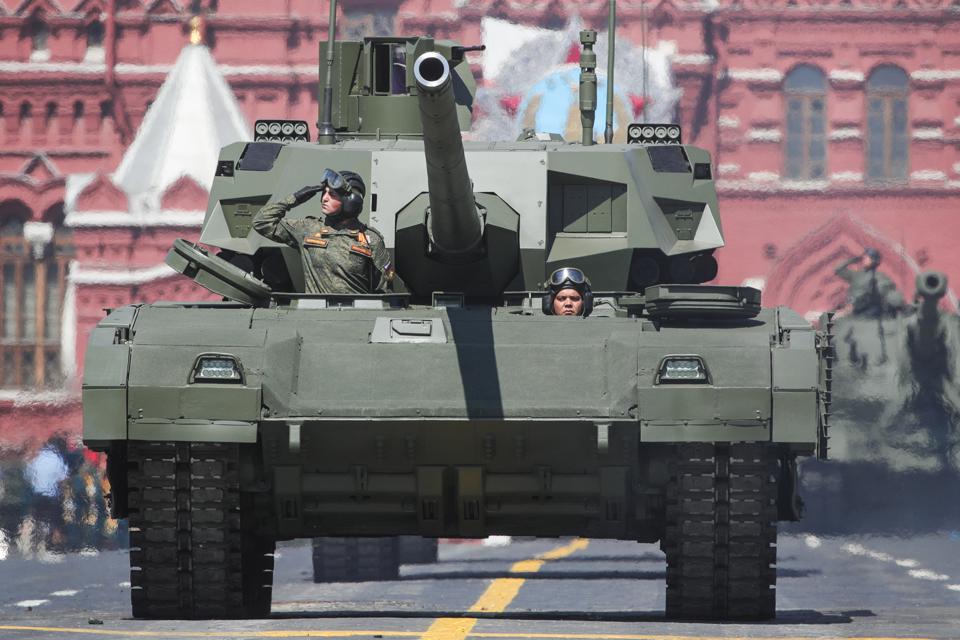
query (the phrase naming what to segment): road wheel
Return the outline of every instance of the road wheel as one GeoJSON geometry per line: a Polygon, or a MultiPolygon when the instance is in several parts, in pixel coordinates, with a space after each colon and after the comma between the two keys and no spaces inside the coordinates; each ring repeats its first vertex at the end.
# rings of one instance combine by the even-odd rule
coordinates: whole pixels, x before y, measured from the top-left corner
{"type": "Polygon", "coordinates": [[[275,543],[252,535],[253,515],[252,495],[240,493],[239,471],[241,450],[239,445],[212,443],[131,443],[129,447],[127,471],[130,533],[131,597],[133,616],[139,618],[191,619],[261,617],[269,616],[275,543]]]}
{"type": "Polygon", "coordinates": [[[432,564],[437,562],[438,558],[438,540],[435,538],[426,538],[419,536],[399,536],[399,558],[400,564],[432,564]]]}
{"type": "Polygon", "coordinates": [[[400,555],[398,537],[319,537],[313,539],[314,582],[354,582],[395,580],[399,578],[400,555]]]}
{"type": "Polygon", "coordinates": [[[761,620],[773,618],[775,613],[777,486],[777,459],[770,447],[762,444],[692,444],[679,446],[671,470],[671,477],[667,492],[666,527],[663,545],[667,561],[666,614],[671,619],[718,619],[761,620]]]}

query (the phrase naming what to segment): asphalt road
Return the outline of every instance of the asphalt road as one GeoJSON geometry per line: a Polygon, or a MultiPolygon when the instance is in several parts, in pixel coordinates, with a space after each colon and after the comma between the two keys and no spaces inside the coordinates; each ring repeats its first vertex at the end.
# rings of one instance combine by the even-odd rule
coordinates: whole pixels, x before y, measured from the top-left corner
{"type": "Polygon", "coordinates": [[[663,619],[665,563],[656,545],[597,540],[516,540],[505,546],[442,544],[438,564],[404,566],[401,580],[387,583],[313,584],[309,545],[283,545],[277,561],[272,618],[253,621],[139,621],[130,619],[127,556],[122,550],[26,561],[12,553],[0,563],[0,639],[141,637],[145,638],[422,638],[426,640],[507,639],[564,640],[743,637],[756,638],[960,638],[960,532],[927,533],[909,538],[848,536],[822,537],[786,531],[780,535],[778,569],[778,613],[775,622],[760,624],[714,624],[670,622],[663,619]]]}

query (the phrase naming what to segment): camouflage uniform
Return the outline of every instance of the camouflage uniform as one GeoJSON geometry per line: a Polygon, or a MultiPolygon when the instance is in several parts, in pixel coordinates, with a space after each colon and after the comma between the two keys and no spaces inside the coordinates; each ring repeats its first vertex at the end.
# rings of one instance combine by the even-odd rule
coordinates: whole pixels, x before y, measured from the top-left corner
{"type": "Polygon", "coordinates": [[[267,205],[258,212],[253,221],[253,228],[264,237],[299,249],[303,267],[306,293],[336,294],[341,293],[378,293],[384,291],[393,274],[389,256],[380,233],[355,218],[348,218],[336,225],[328,224],[313,216],[291,220],[283,218],[297,201],[292,196],[267,205]]]}

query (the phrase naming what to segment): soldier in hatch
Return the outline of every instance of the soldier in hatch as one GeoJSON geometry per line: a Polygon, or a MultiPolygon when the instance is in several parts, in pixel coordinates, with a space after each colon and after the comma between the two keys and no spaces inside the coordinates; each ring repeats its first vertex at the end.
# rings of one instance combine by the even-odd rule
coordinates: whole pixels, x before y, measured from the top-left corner
{"type": "Polygon", "coordinates": [[[305,292],[325,294],[376,293],[384,292],[393,275],[393,269],[381,234],[373,228],[365,225],[356,218],[362,209],[365,187],[362,178],[354,172],[326,169],[319,185],[306,186],[286,198],[264,206],[253,219],[253,228],[266,238],[294,247],[300,251],[305,279],[305,292]],[[303,203],[322,192],[323,221],[312,216],[291,220],[284,217],[290,209],[303,203]]]}
{"type": "Polygon", "coordinates": [[[590,314],[593,308],[593,296],[589,280],[581,270],[573,267],[564,267],[554,271],[545,284],[547,292],[542,299],[542,310],[545,315],[576,316],[585,317],[590,314]]]}
{"type": "MultiPolygon", "coordinates": [[[[835,270],[835,274],[849,283],[847,299],[853,317],[876,319],[880,351],[877,364],[887,363],[888,357],[883,319],[893,317],[908,310],[903,297],[892,280],[885,274],[877,271],[880,261],[880,254],[875,248],[867,248],[862,255],[852,257],[840,264],[835,270]],[[859,264],[861,268],[855,270],[850,268],[853,264],[859,264]]],[[[859,350],[851,327],[843,338],[850,348],[850,361],[858,363],[862,370],[868,365],[867,355],[859,350]]]]}

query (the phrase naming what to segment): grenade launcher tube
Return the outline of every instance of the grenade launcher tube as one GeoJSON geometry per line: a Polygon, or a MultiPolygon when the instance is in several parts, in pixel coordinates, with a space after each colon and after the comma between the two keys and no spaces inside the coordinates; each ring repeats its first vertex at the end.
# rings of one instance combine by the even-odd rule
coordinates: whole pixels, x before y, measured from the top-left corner
{"type": "Polygon", "coordinates": [[[422,126],[429,195],[430,211],[428,226],[435,253],[452,257],[467,254],[479,248],[483,235],[483,229],[466,163],[463,143],[460,131],[450,67],[446,59],[437,52],[427,52],[418,57],[413,67],[418,89],[420,117],[422,126]]]}

